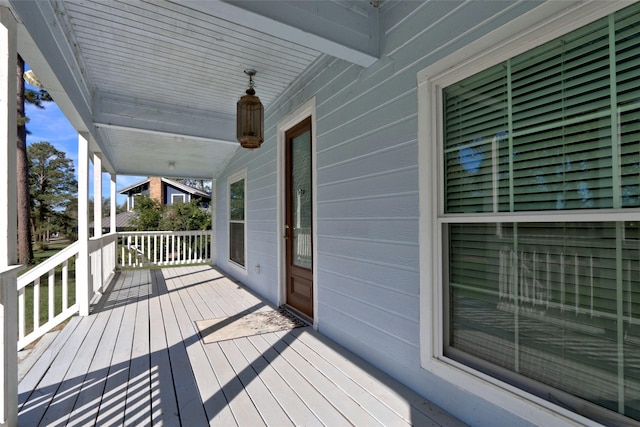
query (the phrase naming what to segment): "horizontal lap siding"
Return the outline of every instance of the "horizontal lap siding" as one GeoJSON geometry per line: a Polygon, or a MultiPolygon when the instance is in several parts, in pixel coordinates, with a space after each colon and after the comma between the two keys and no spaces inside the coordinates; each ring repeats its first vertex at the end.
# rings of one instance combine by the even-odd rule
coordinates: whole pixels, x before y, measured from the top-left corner
{"type": "MultiPolygon", "coordinates": [[[[457,415],[480,424],[497,416],[509,418],[508,414],[496,415],[495,409],[484,406],[470,395],[467,408],[453,407],[461,391],[430,375],[420,367],[418,206],[417,77],[418,71],[532,8],[540,2],[431,2],[391,2],[382,8],[382,23],[386,33],[383,40],[384,54],[379,61],[367,69],[328,57],[322,57],[265,112],[265,142],[261,148],[251,152],[244,150],[237,154],[218,183],[218,204],[226,203],[226,176],[246,167],[248,171],[248,275],[240,279],[273,302],[278,300],[277,207],[276,125],[311,97],[316,96],[317,224],[317,287],[319,330],[457,415]],[[254,272],[254,264],[261,264],[260,274],[254,272]]],[[[226,246],[226,213],[218,207],[218,263],[222,268],[228,253],[226,246]]]]}

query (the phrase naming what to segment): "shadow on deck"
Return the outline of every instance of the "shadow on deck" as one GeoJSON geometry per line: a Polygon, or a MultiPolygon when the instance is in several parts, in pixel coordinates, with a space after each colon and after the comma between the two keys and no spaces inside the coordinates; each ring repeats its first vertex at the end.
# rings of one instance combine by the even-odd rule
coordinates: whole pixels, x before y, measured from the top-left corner
{"type": "Polygon", "coordinates": [[[209,266],[121,271],[112,288],[88,317],[74,317],[46,348],[39,351],[40,356],[19,384],[19,426],[112,425],[258,426],[313,425],[457,426],[462,424],[412,391],[309,327],[256,335],[203,345],[194,321],[272,310],[270,305],[209,266]]]}

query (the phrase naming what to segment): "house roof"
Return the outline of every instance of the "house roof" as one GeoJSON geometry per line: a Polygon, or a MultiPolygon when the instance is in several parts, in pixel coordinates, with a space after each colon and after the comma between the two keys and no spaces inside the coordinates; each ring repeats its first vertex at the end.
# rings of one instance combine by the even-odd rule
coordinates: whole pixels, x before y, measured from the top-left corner
{"type": "Polygon", "coordinates": [[[59,0],[37,1],[7,0],[18,20],[18,50],[76,130],[87,137],[90,152],[100,153],[104,170],[119,175],[164,176],[172,166],[172,173],[185,178],[216,178],[239,148],[236,138],[236,103],[248,87],[248,77],[243,70],[256,69],[255,89],[265,108],[265,117],[276,100],[304,74],[316,75],[314,67],[324,66],[323,58],[339,58],[355,65],[356,69],[369,66],[379,59],[382,26],[379,17],[383,10],[396,10],[395,2],[362,0],[262,1],[208,1],[176,0],[157,2],[59,0]]]}
{"type": "MultiPolygon", "coordinates": [[[[126,212],[123,212],[116,215],[116,229],[120,229],[130,227],[132,226],[132,221],[136,215],[136,211],[130,211],[126,212]]],[[[102,217],[102,228],[110,228],[110,217],[102,217]]],[[[94,228],[94,223],[93,221],[89,224],[89,228],[94,228]]]]}
{"type": "MultiPolygon", "coordinates": [[[[203,191],[168,178],[162,177],[161,179],[163,183],[167,184],[190,194],[198,196],[207,199],[211,199],[211,195],[203,191]]],[[[150,178],[140,181],[120,190],[118,194],[125,194],[132,190],[145,184],[149,183],[150,178]]]]}

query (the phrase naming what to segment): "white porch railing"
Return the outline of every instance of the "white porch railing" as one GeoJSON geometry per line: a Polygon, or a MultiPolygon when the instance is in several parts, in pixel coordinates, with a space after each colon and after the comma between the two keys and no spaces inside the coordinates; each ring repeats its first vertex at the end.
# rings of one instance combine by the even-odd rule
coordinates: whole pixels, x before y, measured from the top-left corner
{"type": "Polygon", "coordinates": [[[18,299],[18,351],[33,342],[52,329],[73,315],[78,311],[78,305],[75,298],[76,280],[75,274],[70,277],[69,270],[75,271],[75,262],[78,256],[79,242],[74,243],[24,274],[18,277],[17,283],[18,299]],[[43,287],[48,296],[45,304],[41,307],[41,295],[43,287]],[[42,284],[43,277],[47,284],[42,284]],[[55,292],[58,287],[60,292],[55,292]]]}
{"type": "Polygon", "coordinates": [[[111,279],[117,267],[140,267],[152,265],[171,265],[205,263],[211,262],[211,241],[213,237],[212,231],[190,231],[178,232],[165,231],[161,232],[137,232],[113,233],[97,238],[91,238],[89,242],[89,284],[84,280],[78,280],[75,271],[75,264],[79,254],[80,242],[75,242],[31,270],[18,277],[17,281],[18,319],[18,351],[33,342],[78,312],[78,286],[88,286],[89,301],[97,294],[102,292],[111,279]]]}
{"type": "Polygon", "coordinates": [[[170,231],[126,232],[118,233],[119,260],[118,267],[139,267],[153,265],[178,265],[183,264],[206,263],[211,262],[211,240],[213,235],[211,230],[205,231],[170,231]]]}
{"type": "Polygon", "coordinates": [[[93,294],[103,291],[104,285],[108,283],[112,274],[114,273],[116,267],[117,247],[118,233],[112,233],[102,237],[96,238],[91,238],[89,242],[90,272],[92,283],[92,288],[93,294]]]}

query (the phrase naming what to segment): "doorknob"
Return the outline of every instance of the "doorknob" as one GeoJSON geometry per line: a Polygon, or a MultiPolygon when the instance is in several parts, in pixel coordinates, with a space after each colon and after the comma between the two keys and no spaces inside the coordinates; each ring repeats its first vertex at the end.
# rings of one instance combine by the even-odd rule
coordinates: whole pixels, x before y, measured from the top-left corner
{"type": "Polygon", "coordinates": [[[289,235],[289,226],[285,224],[285,230],[283,238],[286,239],[288,239],[289,235]]]}

